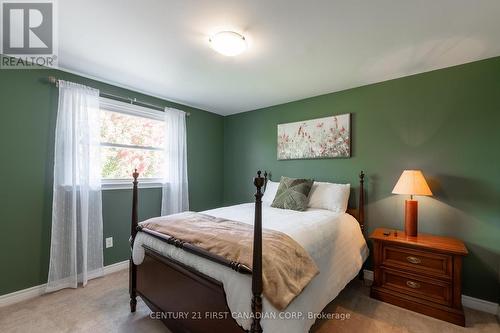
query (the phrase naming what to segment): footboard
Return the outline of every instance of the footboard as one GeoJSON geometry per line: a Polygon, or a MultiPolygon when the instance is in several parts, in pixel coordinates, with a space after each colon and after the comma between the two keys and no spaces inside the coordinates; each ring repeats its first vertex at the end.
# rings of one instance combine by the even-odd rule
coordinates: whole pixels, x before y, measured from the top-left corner
{"type": "MultiPolygon", "coordinates": [[[[227,305],[225,292],[222,283],[170,258],[165,257],[151,248],[145,247],[145,258],[142,264],[138,266],[133,263],[132,256],[130,260],[129,287],[131,313],[136,311],[136,297],[140,296],[154,312],[152,317],[162,320],[173,332],[245,332],[234,319],[227,305]]],[[[255,202],[255,213],[253,254],[252,283],[252,297],[251,301],[252,316],[251,333],[262,333],[260,322],[262,307],[262,194],[261,188],[266,184],[267,172],[262,178],[260,170],[253,182],[256,187],[255,202]]],[[[189,245],[177,239],[171,239],[168,243],[233,269],[244,274],[249,274],[249,269],[237,263],[223,260],[189,245]]],[[[132,247],[139,228],[138,223],[138,174],[136,169],[134,173],[131,236],[132,247]]]]}
{"type": "Polygon", "coordinates": [[[222,283],[171,259],[167,259],[153,249],[145,248],[145,257],[143,263],[137,267],[137,282],[136,289],[137,293],[148,305],[153,311],[152,318],[162,320],[173,332],[217,332],[240,333],[245,332],[232,317],[226,302],[226,297],[222,283]]]}

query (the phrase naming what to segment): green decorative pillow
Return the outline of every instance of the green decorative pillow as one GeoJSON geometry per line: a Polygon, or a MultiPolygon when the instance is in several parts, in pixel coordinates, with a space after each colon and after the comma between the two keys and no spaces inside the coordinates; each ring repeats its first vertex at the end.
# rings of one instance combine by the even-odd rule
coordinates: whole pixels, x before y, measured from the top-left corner
{"type": "Polygon", "coordinates": [[[275,197],[271,205],[273,207],[278,208],[295,210],[299,211],[303,211],[307,209],[308,203],[308,196],[313,184],[313,180],[305,179],[297,179],[285,177],[281,177],[280,183],[275,197]]]}

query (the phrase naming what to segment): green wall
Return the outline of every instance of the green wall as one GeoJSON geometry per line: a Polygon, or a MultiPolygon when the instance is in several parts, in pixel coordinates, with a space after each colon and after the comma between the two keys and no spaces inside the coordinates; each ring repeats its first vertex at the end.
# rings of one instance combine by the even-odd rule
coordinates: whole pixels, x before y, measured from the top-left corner
{"type": "MultiPolygon", "coordinates": [[[[47,276],[50,236],[54,134],[57,105],[57,89],[47,83],[47,76],[52,75],[93,86],[110,93],[129,96],[157,104],[176,107],[193,113],[188,120],[188,159],[191,209],[201,210],[227,204],[251,201],[254,189],[251,180],[257,169],[270,170],[275,180],[284,175],[357,184],[357,175],[362,168],[367,173],[367,222],[368,232],[379,226],[402,227],[404,197],[391,195],[391,190],[404,168],[422,168],[436,196],[420,198],[420,231],[458,237],[465,240],[470,252],[464,263],[464,293],[471,296],[498,302],[500,298],[500,176],[500,130],[500,57],[483,61],[371,85],[226,117],[179,105],[63,72],[51,70],[0,70],[0,173],[2,188],[0,192],[0,261],[4,268],[0,277],[0,295],[44,283],[47,276]],[[353,157],[347,159],[276,161],[276,124],[302,120],[347,112],[353,115],[353,157]]],[[[105,265],[128,259],[131,190],[109,190],[103,192],[104,237],[114,236],[114,248],[105,249],[105,265]]],[[[140,219],[160,214],[160,189],[141,189],[140,219]]]]}
{"type": "Polygon", "coordinates": [[[418,168],[423,170],[435,195],[420,198],[419,231],[457,237],[464,240],[470,252],[464,262],[463,292],[467,295],[496,302],[500,301],[499,271],[500,267],[500,147],[500,57],[483,61],[412,76],[225,117],[224,122],[224,203],[229,204],[251,201],[252,185],[250,180],[257,169],[270,170],[275,181],[282,175],[356,184],[359,171],[364,170],[367,175],[367,234],[377,227],[402,228],[403,220],[404,197],[392,195],[391,191],[403,169],[418,168]],[[352,158],[342,159],[278,161],[276,157],[277,124],[297,121],[343,113],[352,113],[352,158]]]}
{"type": "MultiPolygon", "coordinates": [[[[54,136],[57,107],[57,89],[47,83],[47,75],[54,75],[60,78],[93,86],[109,93],[133,97],[154,104],[176,107],[191,113],[187,121],[188,141],[188,172],[191,209],[200,210],[220,206],[222,199],[222,182],[214,176],[220,175],[223,168],[223,117],[211,113],[158,99],[63,72],[51,70],[0,70],[0,182],[2,189],[0,193],[0,260],[2,267],[0,278],[0,295],[45,283],[47,278],[50,240],[54,136]]],[[[126,260],[129,256],[131,190],[105,190],[103,194],[104,237],[114,236],[114,248],[104,249],[104,260],[106,265],[126,260]]],[[[140,218],[160,215],[161,189],[140,189],[140,218]]]]}

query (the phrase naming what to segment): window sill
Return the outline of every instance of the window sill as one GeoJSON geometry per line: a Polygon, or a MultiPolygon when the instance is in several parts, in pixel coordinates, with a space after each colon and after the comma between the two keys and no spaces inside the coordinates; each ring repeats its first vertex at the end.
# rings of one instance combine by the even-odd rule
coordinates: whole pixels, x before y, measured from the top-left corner
{"type": "MultiPolygon", "coordinates": [[[[133,186],[132,181],[118,181],[114,182],[106,181],[107,182],[102,182],[101,186],[102,190],[122,190],[126,189],[129,190],[133,189],[133,186]]],[[[158,181],[147,181],[143,180],[138,183],[138,188],[142,189],[145,188],[162,188],[164,184],[158,181]]]]}

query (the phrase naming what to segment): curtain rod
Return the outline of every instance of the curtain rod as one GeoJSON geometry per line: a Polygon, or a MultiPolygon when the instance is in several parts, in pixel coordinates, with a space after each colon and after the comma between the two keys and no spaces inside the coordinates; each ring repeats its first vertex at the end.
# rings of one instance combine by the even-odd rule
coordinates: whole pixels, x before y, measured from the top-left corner
{"type": "MultiPolygon", "coordinates": [[[[160,106],[152,104],[138,100],[135,98],[125,97],[117,95],[106,93],[100,91],[99,95],[102,97],[109,98],[116,100],[119,100],[126,101],[131,104],[135,105],[144,106],[155,109],[160,111],[164,111],[165,107],[160,106]]],[[[57,86],[58,86],[58,80],[57,78],[53,76],[49,76],[48,79],[49,83],[53,84],[57,86]]],[[[186,116],[189,117],[192,113],[186,112],[186,116]]]]}

